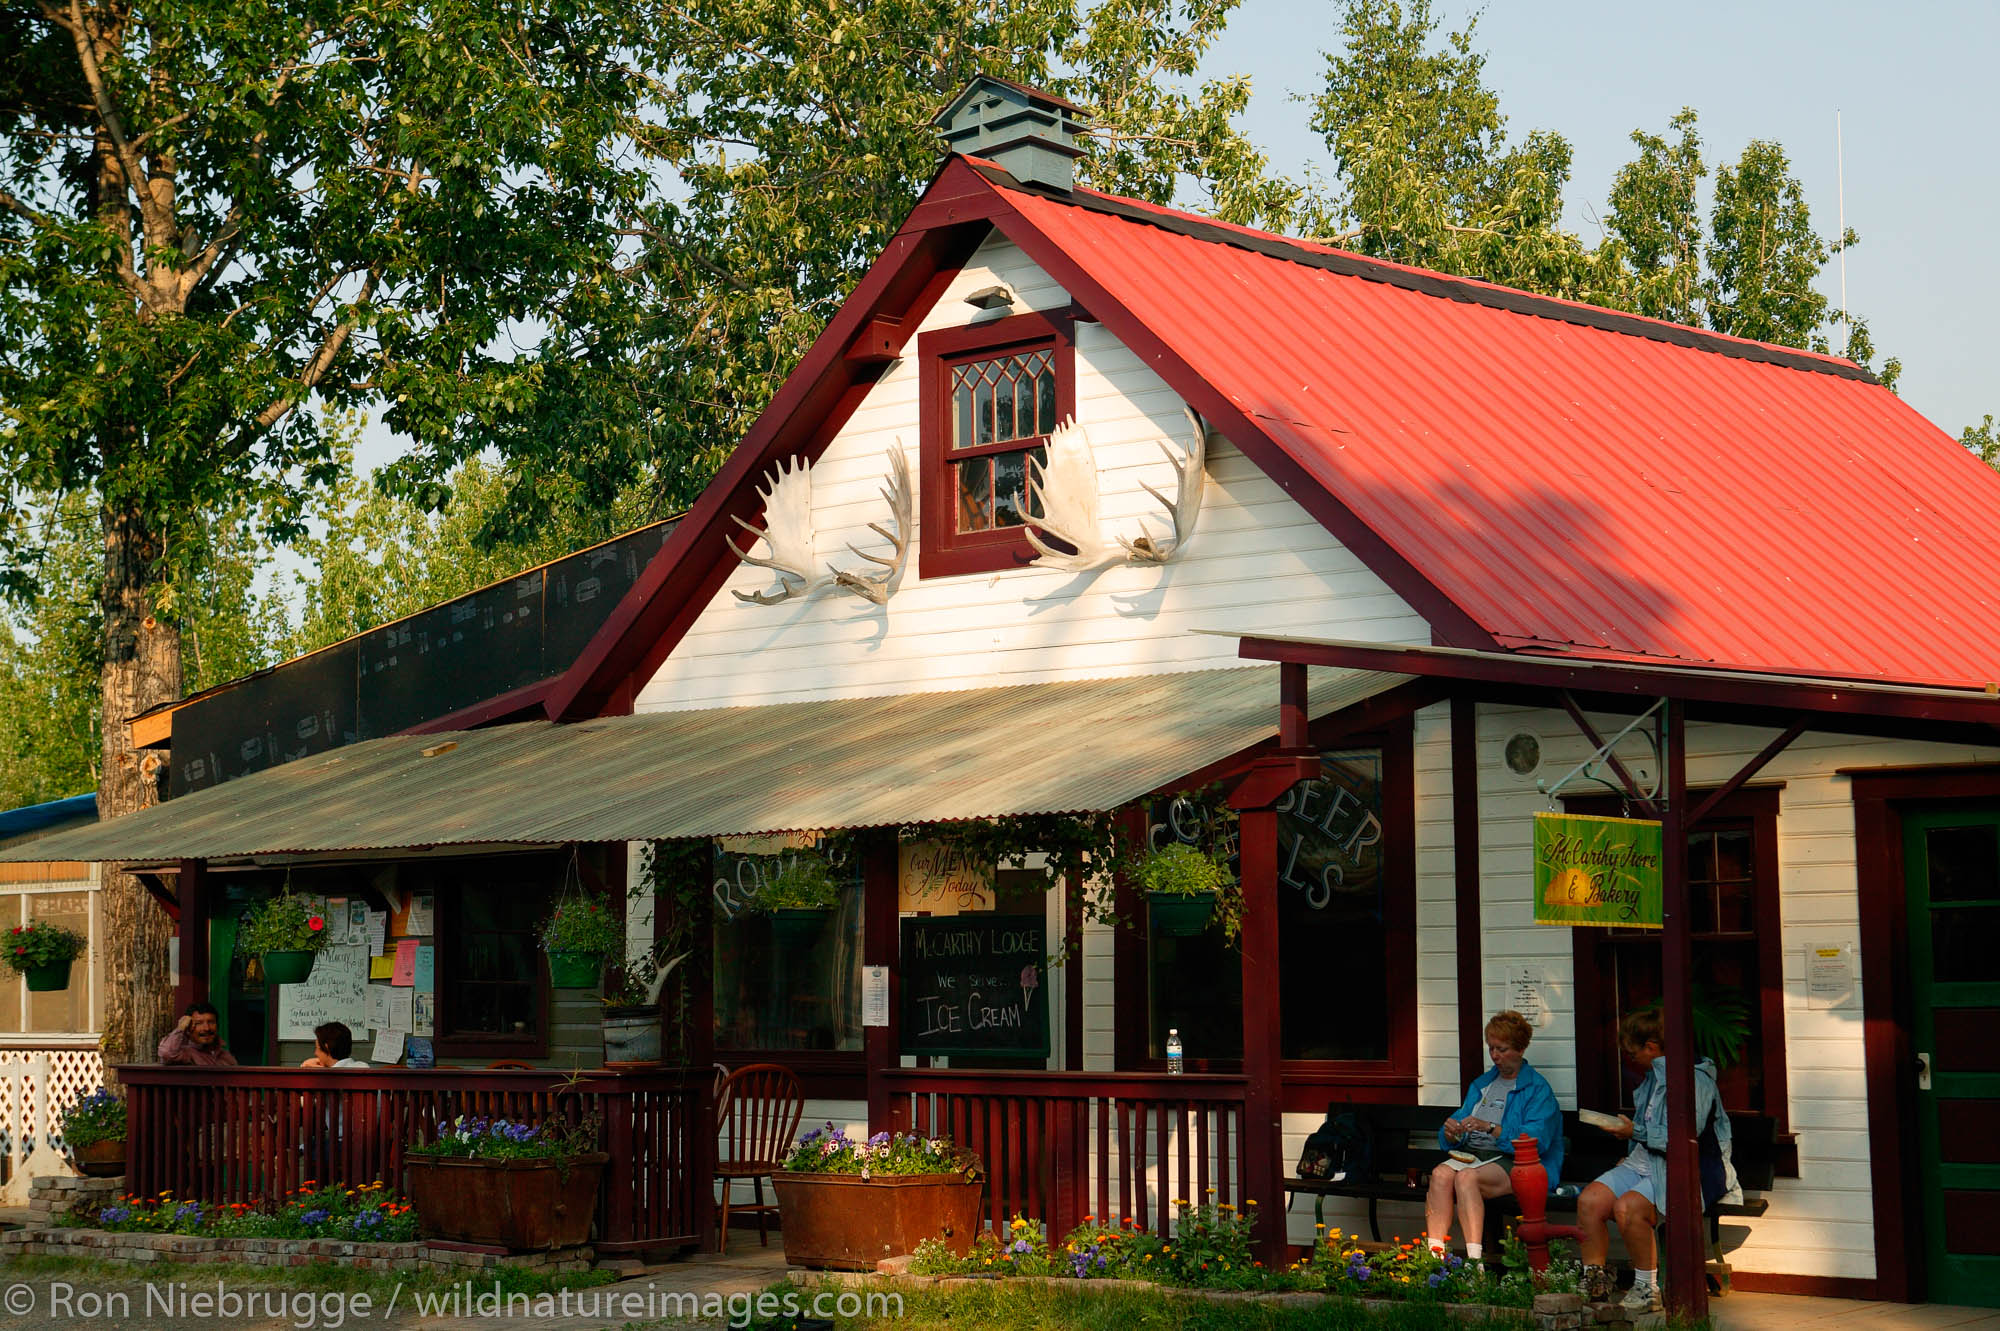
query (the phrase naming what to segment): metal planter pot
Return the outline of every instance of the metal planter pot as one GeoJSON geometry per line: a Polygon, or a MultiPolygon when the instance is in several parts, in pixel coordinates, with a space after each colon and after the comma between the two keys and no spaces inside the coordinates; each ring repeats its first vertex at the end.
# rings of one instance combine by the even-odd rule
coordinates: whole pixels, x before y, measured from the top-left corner
{"type": "Polygon", "coordinates": [[[89,1177],[115,1177],[125,1173],[126,1142],[123,1138],[102,1140],[83,1146],[71,1148],[71,1154],[78,1168],[89,1177]]]}
{"type": "Polygon", "coordinates": [[[794,946],[809,945],[817,940],[831,915],[831,911],[823,908],[805,908],[783,907],[772,910],[772,932],[774,940],[781,946],[794,946]]]}
{"type": "Polygon", "coordinates": [[[34,992],[45,992],[66,990],[69,986],[72,961],[63,961],[28,968],[23,974],[27,990],[34,992]]]}
{"type": "Polygon", "coordinates": [[[266,951],[260,955],[267,983],[278,984],[291,984],[304,982],[311,974],[317,953],[309,950],[266,951]]]}
{"type": "Polygon", "coordinates": [[[581,1245],[589,1240],[600,1185],[609,1156],[598,1151],[567,1160],[491,1160],[406,1156],[408,1190],[424,1237],[502,1246],[520,1252],[581,1245]]]}
{"type": "Polygon", "coordinates": [[[594,952],[549,951],[548,956],[552,987],[559,989],[590,989],[596,987],[603,968],[603,954],[594,952]]]}
{"type": "Polygon", "coordinates": [[[912,1253],[918,1242],[927,1238],[940,1238],[955,1255],[967,1256],[978,1231],[983,1184],[959,1174],[892,1176],[863,1180],[858,1176],[779,1172],[772,1176],[779,1206],[786,1261],[792,1266],[873,1272],[880,1259],[912,1253]]]}
{"type": "Polygon", "coordinates": [[[657,1063],[661,1056],[662,1026],[660,1012],[656,1007],[638,1006],[634,1007],[609,1007],[604,1010],[603,1025],[604,1056],[606,1064],[657,1063]]]}
{"type": "Polygon", "coordinates": [[[1200,934],[1208,928],[1213,917],[1216,899],[1214,892],[1184,895],[1155,893],[1149,896],[1152,932],[1171,937],[1192,937],[1200,934]]]}

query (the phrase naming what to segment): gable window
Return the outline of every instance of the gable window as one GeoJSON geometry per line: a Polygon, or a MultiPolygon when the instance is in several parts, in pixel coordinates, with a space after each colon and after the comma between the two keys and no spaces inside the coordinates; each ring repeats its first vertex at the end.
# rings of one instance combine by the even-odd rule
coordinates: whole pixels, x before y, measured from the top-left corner
{"type": "Polygon", "coordinates": [[[920,415],[923,503],[919,557],[920,575],[930,577],[993,571],[1025,564],[1035,555],[1026,538],[1028,459],[1043,460],[1049,433],[1074,415],[1074,360],[1069,321],[1032,313],[924,334],[920,341],[923,381],[920,415]]]}

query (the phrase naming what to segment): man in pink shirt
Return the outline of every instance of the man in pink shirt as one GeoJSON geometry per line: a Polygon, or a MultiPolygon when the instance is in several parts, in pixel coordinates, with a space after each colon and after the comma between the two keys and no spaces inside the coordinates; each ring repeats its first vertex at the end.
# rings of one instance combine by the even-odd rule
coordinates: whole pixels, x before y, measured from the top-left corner
{"type": "Polygon", "coordinates": [[[220,1042],[218,1013],[214,1006],[205,1002],[192,1003],[174,1029],[160,1041],[157,1052],[161,1064],[187,1066],[237,1066],[237,1060],[220,1042]]]}

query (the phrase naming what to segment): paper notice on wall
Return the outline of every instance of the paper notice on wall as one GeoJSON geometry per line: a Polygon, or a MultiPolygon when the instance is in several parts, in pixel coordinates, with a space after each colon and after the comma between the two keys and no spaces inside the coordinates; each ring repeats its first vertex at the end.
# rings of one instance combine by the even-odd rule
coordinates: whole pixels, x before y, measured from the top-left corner
{"type": "Polygon", "coordinates": [[[415,950],[413,972],[413,987],[420,992],[432,992],[435,988],[435,948],[427,944],[419,944],[415,950]]]}
{"type": "Polygon", "coordinates": [[[376,1033],[373,1051],[368,1061],[377,1064],[394,1065],[402,1060],[405,1050],[405,1032],[396,1030],[388,1030],[376,1033]]]}
{"type": "Polygon", "coordinates": [[[393,976],[394,956],[371,956],[369,960],[369,979],[374,980],[390,980],[393,976]]]}
{"type": "Polygon", "coordinates": [[[409,989],[392,989],[388,990],[385,1029],[405,1034],[411,1033],[413,1024],[413,991],[409,989]]]}
{"type": "Polygon", "coordinates": [[[1509,967],[1505,973],[1503,1002],[1506,1007],[1518,1012],[1530,1025],[1538,1028],[1547,1025],[1550,1015],[1550,1003],[1548,993],[1548,976],[1545,968],[1537,966],[1515,965],[1509,967]]]}
{"type": "Polygon", "coordinates": [[[1854,1001],[1856,994],[1856,968],[1852,944],[1829,944],[1807,947],[1805,954],[1808,1008],[1821,1010],[1847,1006],[1854,1001]]]}
{"type": "Polygon", "coordinates": [[[348,933],[348,901],[344,898],[330,898],[324,918],[326,937],[323,947],[346,946],[350,941],[348,933]]]}
{"type": "Polygon", "coordinates": [[[362,945],[371,941],[368,920],[369,910],[365,901],[358,899],[350,899],[347,904],[347,942],[351,945],[362,945]]]}
{"type": "Polygon", "coordinates": [[[414,940],[405,938],[397,941],[395,953],[395,962],[391,983],[399,988],[414,985],[416,960],[418,945],[414,940]]]}
{"type": "Polygon", "coordinates": [[[885,966],[866,966],[864,970],[864,986],[862,1000],[862,1023],[864,1027],[885,1027],[889,1025],[889,968],[885,966]]]}
{"type": "Polygon", "coordinates": [[[418,991],[414,995],[412,1028],[415,1035],[428,1037],[435,1035],[435,997],[433,993],[418,991]]]}
{"type": "Polygon", "coordinates": [[[386,986],[378,985],[370,985],[367,991],[367,1025],[370,1030],[378,1031],[388,1029],[390,1025],[388,1000],[393,990],[386,986]]]}
{"type": "Polygon", "coordinates": [[[421,894],[412,898],[408,922],[408,931],[412,936],[429,937],[435,933],[435,900],[432,894],[421,894]]]}
{"type": "Polygon", "coordinates": [[[369,910],[367,914],[367,926],[370,953],[376,955],[384,953],[386,949],[388,913],[369,910]]]}

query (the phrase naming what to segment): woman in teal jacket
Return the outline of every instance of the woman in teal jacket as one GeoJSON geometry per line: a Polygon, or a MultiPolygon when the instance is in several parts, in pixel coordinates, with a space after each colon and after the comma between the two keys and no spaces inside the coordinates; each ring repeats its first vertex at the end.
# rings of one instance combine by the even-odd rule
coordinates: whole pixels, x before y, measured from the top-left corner
{"type": "Polygon", "coordinates": [[[1514,1139],[1524,1134],[1534,1137],[1552,1185],[1560,1177],[1563,1149],[1561,1110],[1549,1083],[1524,1060],[1533,1029],[1517,1011],[1498,1012],[1484,1027],[1491,1067],[1472,1083],[1463,1106],[1439,1131],[1439,1147],[1454,1153],[1433,1171],[1426,1205],[1427,1237],[1432,1249],[1442,1252],[1447,1243],[1455,1204],[1469,1261],[1481,1260],[1486,1199],[1510,1194],[1514,1139]]]}

